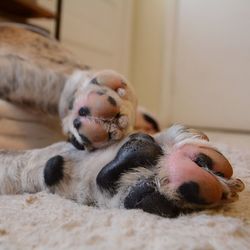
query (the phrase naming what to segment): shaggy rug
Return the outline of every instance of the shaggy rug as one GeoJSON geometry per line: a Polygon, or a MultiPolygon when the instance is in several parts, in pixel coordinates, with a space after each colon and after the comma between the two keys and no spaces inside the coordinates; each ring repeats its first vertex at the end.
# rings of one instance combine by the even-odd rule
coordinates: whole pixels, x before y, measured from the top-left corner
{"type": "Polygon", "coordinates": [[[205,250],[218,249],[222,250],[235,249],[250,249],[250,153],[245,150],[227,145],[216,144],[230,160],[234,167],[234,175],[242,179],[247,187],[240,195],[240,199],[235,203],[216,209],[199,212],[173,219],[163,218],[137,210],[121,210],[115,209],[109,210],[96,208],[80,205],[55,195],[43,192],[35,194],[29,194],[10,196],[0,196],[0,249],[91,249],[95,250],[100,249],[116,250],[128,249],[133,250],[146,249],[200,249],[205,250]]]}

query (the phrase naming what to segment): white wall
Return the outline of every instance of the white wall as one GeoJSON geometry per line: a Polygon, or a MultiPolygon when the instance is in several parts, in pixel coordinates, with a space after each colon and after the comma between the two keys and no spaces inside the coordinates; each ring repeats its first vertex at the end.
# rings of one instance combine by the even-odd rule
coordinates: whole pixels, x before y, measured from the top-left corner
{"type": "Polygon", "coordinates": [[[175,122],[183,123],[192,126],[225,130],[250,131],[250,117],[249,112],[250,100],[249,96],[250,92],[250,35],[248,31],[250,26],[250,0],[208,0],[204,1],[196,0],[157,0],[153,1],[147,0],[135,0],[135,9],[131,76],[136,88],[140,102],[159,116],[164,127],[175,122]]]}
{"type": "Polygon", "coordinates": [[[163,87],[162,82],[163,71],[162,64],[164,57],[165,38],[166,0],[136,0],[134,3],[134,11],[132,52],[131,69],[131,79],[135,87],[139,99],[139,103],[143,105],[158,116],[160,119],[162,116],[162,110],[161,106],[162,102],[162,97],[161,95],[163,87]]]}
{"type": "Polygon", "coordinates": [[[187,124],[191,126],[204,127],[219,129],[250,131],[250,116],[249,112],[250,102],[250,35],[249,31],[250,23],[250,0],[208,0],[204,1],[196,0],[176,0],[176,9],[174,47],[173,73],[172,84],[173,84],[172,121],[187,124]]]}
{"type": "MultiPolygon", "coordinates": [[[[106,28],[113,25],[115,36],[124,36],[120,40],[123,44],[122,46],[113,46],[120,41],[115,42],[108,37],[98,39],[102,44],[102,41],[107,44],[106,48],[111,51],[115,47],[115,60],[108,62],[108,57],[103,59],[101,53],[92,56],[93,52],[86,50],[83,40],[72,41],[67,37],[63,37],[64,42],[79,56],[83,58],[87,55],[87,62],[92,63],[99,68],[106,67],[111,67],[126,74],[135,86],[140,103],[158,116],[165,127],[172,122],[180,122],[195,126],[250,130],[249,102],[250,85],[249,66],[250,36],[248,31],[250,24],[250,0],[244,0],[130,0],[132,5],[127,9],[125,25],[103,15],[100,11],[111,5],[118,6],[122,14],[126,6],[120,3],[127,3],[129,0],[78,0],[66,1],[63,28],[67,29],[64,34],[72,32],[77,18],[78,26],[73,33],[79,32],[81,20],[78,9],[85,9],[85,16],[93,17],[106,23],[106,28]],[[94,13],[95,6],[100,7],[98,14],[94,13]],[[130,48],[130,39],[132,35],[132,45],[130,48]],[[94,5],[89,10],[88,6],[94,5]],[[130,27],[132,21],[132,33],[130,27]],[[131,17],[133,9],[133,18],[131,17]]],[[[38,0],[53,9],[55,1],[47,0],[38,0]]],[[[53,22],[46,23],[53,31],[53,22]]],[[[84,37],[87,34],[83,32],[80,36],[84,37]]]]}
{"type": "MultiPolygon", "coordinates": [[[[172,35],[171,31],[172,13],[168,13],[168,5],[173,5],[174,0],[111,0],[107,1],[97,0],[76,0],[64,2],[63,11],[63,20],[62,25],[63,29],[62,36],[62,42],[72,50],[85,62],[89,64],[94,64],[97,68],[110,67],[117,69],[126,75],[135,87],[140,104],[144,106],[149,110],[157,115],[165,126],[169,123],[170,96],[169,73],[171,70],[171,63],[168,62],[171,54],[171,43],[169,43],[169,39],[172,35]],[[111,65],[106,63],[105,58],[103,59],[100,52],[99,58],[89,44],[86,47],[82,38],[92,32],[83,33],[76,36],[80,28],[79,24],[85,20],[85,16],[89,15],[100,20],[106,17],[101,15],[97,15],[93,9],[87,8],[88,2],[102,5],[104,1],[107,4],[122,2],[127,4],[125,5],[118,4],[125,10],[124,15],[127,18],[123,24],[120,24],[120,29],[123,35],[123,46],[116,46],[117,51],[120,50],[120,67],[116,62],[116,65],[111,65]],[[81,8],[85,11],[79,16],[81,8]],[[169,31],[167,39],[165,33],[169,31]],[[69,37],[69,33],[76,37],[69,37]],[[129,8],[130,12],[126,13],[129,8]],[[91,48],[88,51],[87,47],[91,48]]],[[[53,10],[55,9],[55,1],[47,0],[39,0],[40,3],[53,10]]],[[[44,20],[43,24],[53,32],[53,22],[44,20]]],[[[110,39],[110,48],[114,47],[111,38],[107,35],[104,40],[105,44],[110,39]]],[[[83,23],[82,28],[89,24],[83,23]]],[[[102,22],[104,23],[112,19],[108,19],[102,22]]],[[[41,23],[39,19],[36,23],[41,23]]],[[[124,21],[124,17],[120,18],[124,21]]]]}
{"type": "MultiPolygon", "coordinates": [[[[90,66],[95,69],[102,69],[111,68],[118,71],[128,77],[129,75],[129,70],[131,49],[130,47],[131,43],[132,7],[132,0],[127,0],[123,1],[119,0],[71,0],[63,1],[62,12],[61,41],[64,46],[70,49],[77,58],[83,63],[90,66]]],[[[31,22],[44,26],[53,32],[54,30],[54,22],[46,20],[33,20],[31,22]]],[[[50,9],[55,11],[56,0],[39,0],[38,3],[50,9]]]]}

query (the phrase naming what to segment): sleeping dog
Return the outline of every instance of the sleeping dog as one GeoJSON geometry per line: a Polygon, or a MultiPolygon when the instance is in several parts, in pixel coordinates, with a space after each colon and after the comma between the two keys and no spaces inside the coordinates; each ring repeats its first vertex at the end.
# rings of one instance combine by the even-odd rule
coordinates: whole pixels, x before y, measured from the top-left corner
{"type": "Polygon", "coordinates": [[[45,113],[61,118],[64,133],[68,136],[70,142],[60,142],[41,149],[17,151],[0,150],[0,194],[16,194],[26,192],[37,192],[44,190],[55,193],[83,204],[94,205],[99,207],[138,208],[148,212],[170,217],[194,210],[212,207],[237,200],[239,192],[243,190],[244,184],[238,179],[232,178],[232,167],[225,157],[211,144],[203,133],[177,125],[152,137],[143,133],[133,133],[136,117],[136,99],[133,89],[123,76],[113,71],[91,72],[75,61],[70,53],[64,49],[55,41],[18,27],[8,26],[0,26],[0,97],[24,110],[29,110],[34,117],[41,116],[45,113]]]}

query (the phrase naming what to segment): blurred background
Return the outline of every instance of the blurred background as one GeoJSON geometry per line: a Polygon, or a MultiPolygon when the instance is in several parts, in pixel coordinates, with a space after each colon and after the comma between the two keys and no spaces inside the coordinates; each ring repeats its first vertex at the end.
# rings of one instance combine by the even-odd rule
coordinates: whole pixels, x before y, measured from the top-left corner
{"type": "Polygon", "coordinates": [[[135,88],[139,99],[139,103],[155,114],[160,120],[163,126],[178,122],[194,127],[209,129],[250,133],[250,0],[110,0],[9,0],[0,2],[0,21],[28,22],[43,28],[47,32],[58,39],[78,57],[80,61],[98,69],[112,68],[122,73],[131,81],[135,88]]]}

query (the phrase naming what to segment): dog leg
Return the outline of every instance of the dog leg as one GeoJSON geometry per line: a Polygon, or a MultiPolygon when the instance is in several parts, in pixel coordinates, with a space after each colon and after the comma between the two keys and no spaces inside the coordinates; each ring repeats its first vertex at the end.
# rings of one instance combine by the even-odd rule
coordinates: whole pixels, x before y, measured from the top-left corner
{"type": "Polygon", "coordinates": [[[0,98],[4,99],[13,103],[27,107],[34,110],[35,108],[51,114],[58,114],[58,103],[67,78],[75,69],[86,69],[86,67],[78,62],[71,53],[55,40],[40,35],[18,26],[12,25],[1,25],[0,30],[1,35],[0,38],[0,98]]]}
{"type": "Polygon", "coordinates": [[[0,98],[1,98],[28,108],[37,109],[52,114],[58,114],[58,105],[62,90],[63,90],[66,79],[66,75],[62,73],[51,70],[47,68],[42,68],[23,57],[13,54],[8,53],[6,54],[1,53],[0,58],[0,74],[1,78],[0,83],[0,98]]]}
{"type": "Polygon", "coordinates": [[[10,55],[0,55],[0,74],[1,78],[0,85],[0,97],[28,108],[41,110],[51,114],[56,114],[60,111],[64,131],[70,138],[73,143],[78,149],[82,149],[86,146],[89,150],[109,145],[119,140],[124,137],[132,130],[135,121],[136,99],[133,91],[131,87],[122,76],[113,71],[103,71],[94,75],[87,71],[77,71],[66,81],[66,75],[45,68],[41,68],[18,56],[10,55]]]}
{"type": "Polygon", "coordinates": [[[69,135],[71,142],[79,149],[84,149],[85,147],[90,150],[97,148],[104,147],[124,138],[134,127],[135,119],[136,100],[133,89],[121,75],[113,71],[103,71],[95,73],[85,70],[86,68],[73,59],[72,55],[57,42],[20,28],[14,27],[0,27],[1,34],[0,43],[0,98],[4,99],[32,111],[39,110],[51,114],[56,115],[60,114],[65,134],[69,135]]]}
{"type": "Polygon", "coordinates": [[[0,194],[20,194],[26,192],[33,193],[45,190],[49,192],[57,194],[68,199],[74,200],[82,204],[97,204],[98,199],[104,200],[106,204],[109,204],[110,199],[101,193],[97,188],[95,180],[98,173],[102,168],[104,166],[114,158],[120,144],[112,145],[107,149],[103,149],[93,152],[84,151],[84,152],[77,150],[72,144],[65,142],[60,142],[42,149],[38,149],[23,151],[12,151],[0,150],[0,194]]]}
{"type": "Polygon", "coordinates": [[[41,110],[51,114],[58,114],[59,110],[62,121],[64,133],[70,136],[71,140],[78,149],[83,149],[85,145],[89,149],[97,148],[109,145],[127,135],[133,128],[135,121],[136,99],[133,91],[131,87],[122,76],[113,71],[104,71],[94,74],[87,71],[76,71],[67,81],[67,76],[62,73],[39,67],[33,64],[24,58],[16,55],[5,54],[0,56],[0,97],[7,100],[29,108],[41,110]]]}
{"type": "MultiPolygon", "coordinates": [[[[45,173],[45,167],[48,160],[53,157],[57,155],[61,155],[66,156],[71,154],[77,151],[72,145],[68,143],[63,142],[52,145],[46,148],[33,150],[23,151],[12,151],[0,150],[0,194],[18,194],[26,192],[32,193],[37,192],[48,189],[48,186],[46,182],[44,177],[45,173]]],[[[63,163],[63,160],[58,158],[57,161],[57,171],[54,171],[55,176],[53,176],[54,182],[59,182],[61,177],[60,172],[60,167],[63,163]]]]}

